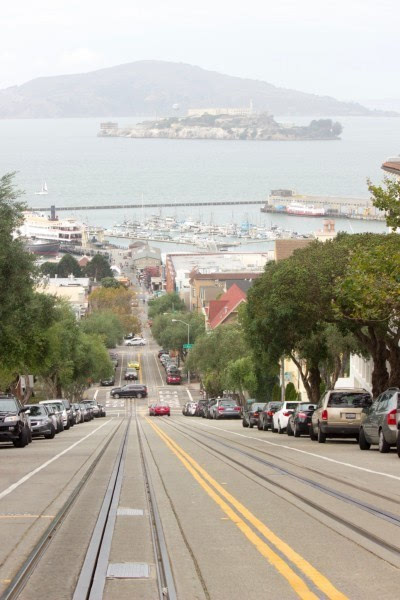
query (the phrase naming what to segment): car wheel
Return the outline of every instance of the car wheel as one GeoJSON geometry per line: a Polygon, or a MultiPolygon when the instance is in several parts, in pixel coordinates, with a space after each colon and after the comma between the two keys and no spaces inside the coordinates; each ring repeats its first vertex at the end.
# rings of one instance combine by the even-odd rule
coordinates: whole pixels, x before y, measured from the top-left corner
{"type": "Polygon", "coordinates": [[[243,418],[242,422],[242,426],[247,428],[248,426],[248,425],[247,421],[243,418]]]}
{"type": "Polygon", "coordinates": [[[317,441],[317,435],[316,435],[313,427],[311,423],[310,430],[310,439],[313,441],[317,441]]]}
{"type": "Polygon", "coordinates": [[[67,423],[64,427],[65,430],[69,430],[70,428],[70,424],[67,420],[67,423]]]}
{"type": "Polygon", "coordinates": [[[20,448],[24,447],[29,443],[28,440],[28,434],[26,429],[24,426],[24,428],[20,434],[18,439],[13,441],[13,445],[16,447],[20,448]]]}
{"type": "Polygon", "coordinates": [[[396,447],[398,456],[400,459],[400,431],[398,431],[397,438],[397,443],[396,447]]]}
{"type": "Polygon", "coordinates": [[[269,425],[264,423],[262,428],[264,432],[265,431],[268,431],[269,427],[267,426],[269,425]]]}
{"type": "Polygon", "coordinates": [[[293,432],[292,428],[290,424],[290,422],[289,420],[287,426],[286,431],[288,436],[292,436],[294,435],[293,432]]]}
{"type": "Polygon", "coordinates": [[[114,393],[113,398],[118,399],[120,398],[120,395],[119,394],[115,394],[114,393]]]}
{"type": "Polygon", "coordinates": [[[273,422],[272,421],[271,427],[271,431],[272,433],[276,433],[277,431],[277,429],[275,427],[273,422]]]}
{"type": "Polygon", "coordinates": [[[48,434],[46,434],[44,435],[45,439],[53,439],[55,436],[55,429],[53,425],[51,427],[51,432],[48,434]]]}
{"type": "Polygon", "coordinates": [[[284,433],[284,429],[282,427],[281,429],[280,421],[278,421],[278,434],[282,434],[284,433]]]}
{"type": "Polygon", "coordinates": [[[293,433],[294,437],[296,437],[296,438],[300,437],[300,432],[298,427],[296,423],[295,422],[293,433]]]}
{"type": "Polygon", "coordinates": [[[257,426],[258,430],[262,430],[263,428],[262,423],[261,425],[260,419],[257,424],[257,426]]]}
{"type": "Polygon", "coordinates": [[[318,429],[318,438],[317,438],[319,443],[325,443],[326,441],[326,434],[321,431],[321,428],[319,424],[318,429]]]}
{"type": "Polygon", "coordinates": [[[32,443],[32,432],[30,428],[28,427],[27,435],[28,437],[28,443],[32,443]]]}
{"type": "Polygon", "coordinates": [[[367,440],[365,436],[365,433],[363,429],[361,429],[359,435],[359,446],[361,450],[369,450],[371,446],[371,445],[367,440]]]}
{"type": "Polygon", "coordinates": [[[384,453],[388,453],[390,450],[390,446],[385,439],[384,434],[382,428],[379,433],[379,445],[378,443],[379,452],[384,453]]]}
{"type": "Polygon", "coordinates": [[[139,393],[135,396],[139,399],[143,398],[142,397],[142,394],[140,393],[139,393]]]}
{"type": "Polygon", "coordinates": [[[253,428],[254,425],[251,421],[250,419],[249,421],[249,428],[253,428]]]}

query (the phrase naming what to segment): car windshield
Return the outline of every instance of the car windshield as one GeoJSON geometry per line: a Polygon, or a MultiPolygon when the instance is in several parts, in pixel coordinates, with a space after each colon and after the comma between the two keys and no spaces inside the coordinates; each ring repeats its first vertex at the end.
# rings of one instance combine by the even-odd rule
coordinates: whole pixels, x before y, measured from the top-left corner
{"type": "Polygon", "coordinates": [[[35,417],[38,416],[45,416],[47,415],[47,411],[45,407],[43,406],[42,406],[33,405],[29,407],[30,415],[31,416],[35,417]]]}
{"type": "Polygon", "coordinates": [[[282,405],[282,403],[280,402],[276,403],[272,403],[265,407],[268,408],[270,410],[274,410],[276,411],[280,409],[282,405]]]}
{"type": "Polygon", "coordinates": [[[252,411],[262,409],[265,405],[265,403],[253,403],[250,408],[252,411]]]}
{"type": "Polygon", "coordinates": [[[298,402],[294,402],[292,403],[288,402],[287,404],[286,402],[286,409],[295,409],[298,405],[299,403],[298,402]]]}
{"type": "Polygon", "coordinates": [[[368,393],[354,392],[335,392],[330,395],[327,406],[329,407],[350,408],[361,408],[366,400],[370,400],[370,396],[368,393]]]}
{"type": "Polygon", "coordinates": [[[314,410],[316,405],[307,403],[302,403],[298,406],[298,410],[314,410]]]}
{"type": "Polygon", "coordinates": [[[0,412],[16,411],[17,407],[16,403],[14,399],[0,399],[0,412]]]}
{"type": "Polygon", "coordinates": [[[52,409],[57,412],[61,411],[63,407],[62,407],[58,404],[50,404],[46,406],[51,407],[51,409],[52,409]]]}
{"type": "Polygon", "coordinates": [[[232,400],[223,400],[219,403],[222,405],[229,406],[233,406],[237,405],[236,401],[232,400]]]}

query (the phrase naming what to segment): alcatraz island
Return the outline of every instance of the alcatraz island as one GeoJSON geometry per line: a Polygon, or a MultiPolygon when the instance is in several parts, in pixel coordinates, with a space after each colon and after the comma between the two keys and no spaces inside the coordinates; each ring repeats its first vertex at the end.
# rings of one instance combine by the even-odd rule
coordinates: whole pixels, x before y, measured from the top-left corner
{"type": "Polygon", "coordinates": [[[199,114],[194,110],[185,117],[174,117],[145,121],[129,127],[120,128],[116,122],[101,123],[99,136],[105,137],[188,139],[243,140],[267,141],[334,140],[338,140],[342,130],[342,125],[329,119],[323,119],[313,120],[306,126],[278,123],[273,116],[265,112],[258,114],[232,114],[234,109],[227,109],[219,113],[217,109],[213,109],[213,114],[206,112],[199,114]]]}

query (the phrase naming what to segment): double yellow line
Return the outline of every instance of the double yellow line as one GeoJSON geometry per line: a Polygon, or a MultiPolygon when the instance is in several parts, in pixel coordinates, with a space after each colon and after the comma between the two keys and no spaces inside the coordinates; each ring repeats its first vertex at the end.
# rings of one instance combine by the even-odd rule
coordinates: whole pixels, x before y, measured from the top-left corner
{"type": "Polygon", "coordinates": [[[146,420],[167,446],[173,452],[204,490],[217,504],[228,517],[255,547],[277,570],[286,580],[299,597],[305,600],[320,600],[318,596],[311,590],[307,584],[280,555],[271,548],[241,517],[243,517],[273,546],[331,600],[347,600],[347,597],[334,587],[332,583],[306,560],[275,534],[242,504],[213,479],[202,467],[159,427],[146,418],[146,420]]]}

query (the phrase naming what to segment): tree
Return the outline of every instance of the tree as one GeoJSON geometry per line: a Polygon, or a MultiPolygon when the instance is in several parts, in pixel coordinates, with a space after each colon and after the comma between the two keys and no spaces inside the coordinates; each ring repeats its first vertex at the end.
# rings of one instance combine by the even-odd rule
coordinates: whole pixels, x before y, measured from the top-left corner
{"type": "Polygon", "coordinates": [[[125,288],[123,285],[117,288],[109,287],[102,287],[95,290],[90,294],[89,299],[90,310],[93,312],[111,312],[117,316],[122,326],[125,333],[133,332],[138,333],[141,331],[141,325],[138,316],[133,311],[132,304],[136,296],[134,292],[125,288]]]}
{"type": "MultiPolygon", "coordinates": [[[[160,314],[154,319],[152,327],[152,333],[159,345],[165,348],[178,349],[181,351],[183,357],[183,345],[187,343],[188,339],[188,328],[185,323],[177,322],[173,322],[174,313],[169,314],[160,314]]],[[[182,321],[186,322],[190,325],[189,335],[190,343],[194,343],[199,336],[204,333],[204,318],[195,313],[178,314],[182,321]]]]}
{"type": "Polygon", "coordinates": [[[245,392],[249,393],[251,397],[255,397],[257,390],[257,379],[254,367],[254,363],[251,354],[237,359],[229,361],[226,367],[224,378],[224,388],[238,393],[243,404],[245,397],[245,392]]]}
{"type": "Polygon", "coordinates": [[[114,348],[119,343],[121,343],[125,330],[118,315],[115,314],[110,311],[95,311],[90,314],[80,322],[80,327],[83,332],[87,334],[96,335],[101,338],[107,348],[114,348]]]}
{"type": "Polygon", "coordinates": [[[101,283],[102,287],[109,288],[117,288],[115,289],[122,287],[122,285],[118,280],[113,277],[106,277],[102,279],[101,278],[101,283]]]}
{"type": "MultiPolygon", "coordinates": [[[[188,368],[192,371],[196,371],[200,373],[202,377],[203,384],[207,392],[212,395],[221,395],[224,389],[228,388],[226,375],[228,364],[238,360],[249,354],[249,349],[242,331],[238,324],[230,324],[219,327],[207,334],[199,337],[196,341],[188,356],[188,368]]],[[[231,377],[235,378],[236,383],[239,379],[237,371],[242,365],[236,365],[236,367],[230,367],[237,373],[231,372],[231,377]]]]}
{"type": "Polygon", "coordinates": [[[102,279],[112,277],[113,275],[109,262],[106,257],[97,253],[86,266],[84,269],[84,274],[89,277],[93,278],[94,280],[98,281],[102,279]]]}
{"type": "Polygon", "coordinates": [[[40,269],[41,273],[48,276],[53,278],[57,275],[58,277],[58,265],[59,264],[47,261],[41,265],[40,269]]]}
{"type": "Polygon", "coordinates": [[[285,389],[285,401],[294,401],[298,400],[299,395],[293,383],[289,382],[286,386],[285,389]]]}
{"type": "Polygon", "coordinates": [[[154,319],[158,315],[165,313],[176,312],[185,312],[186,308],[184,302],[176,292],[172,293],[169,293],[154,299],[148,301],[148,314],[149,318],[154,319]]]}
{"type": "Polygon", "coordinates": [[[71,275],[71,274],[75,277],[82,277],[82,270],[75,257],[70,254],[64,254],[57,266],[57,273],[58,277],[61,277],[65,278],[71,275]]]}
{"type": "Polygon", "coordinates": [[[281,386],[277,383],[275,383],[274,387],[273,385],[272,396],[272,401],[275,402],[280,402],[281,400],[281,386]]]}
{"type": "Polygon", "coordinates": [[[386,212],[386,225],[396,231],[400,226],[400,180],[388,177],[384,177],[384,186],[374,186],[370,180],[368,180],[368,188],[372,196],[373,205],[379,209],[386,212]]]}

